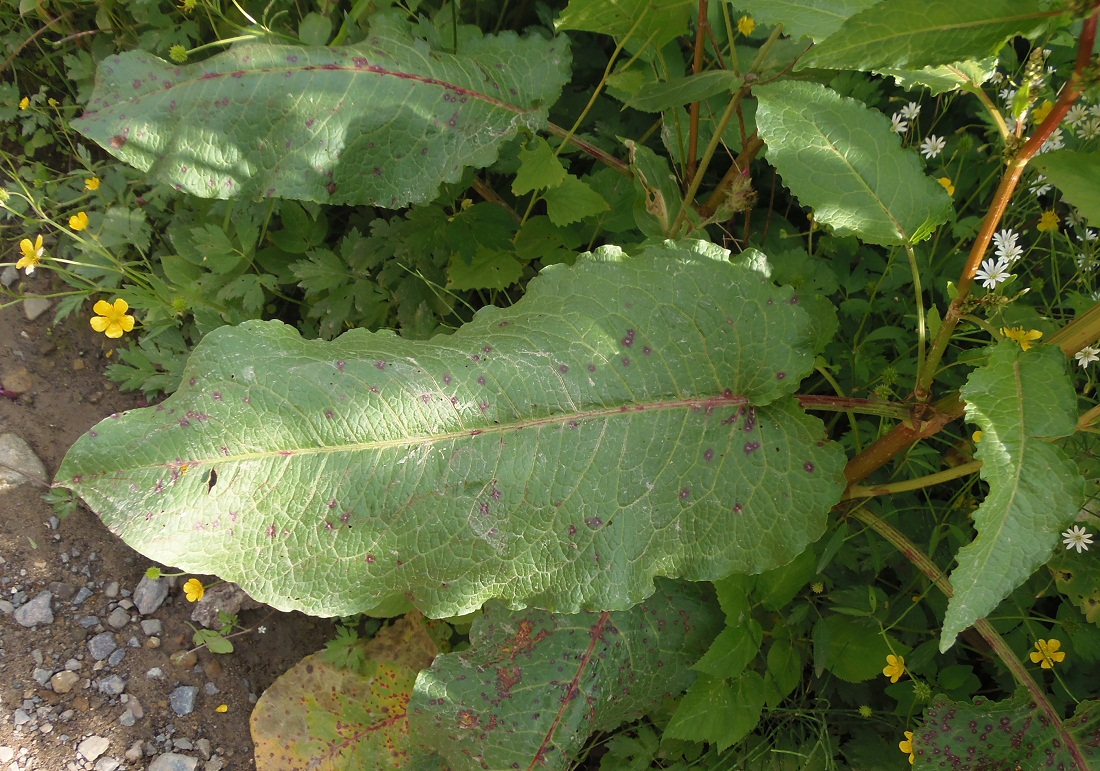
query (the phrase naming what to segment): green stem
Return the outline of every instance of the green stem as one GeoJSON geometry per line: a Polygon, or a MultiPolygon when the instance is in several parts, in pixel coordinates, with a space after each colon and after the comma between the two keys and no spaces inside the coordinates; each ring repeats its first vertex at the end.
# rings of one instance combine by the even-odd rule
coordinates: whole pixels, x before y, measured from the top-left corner
{"type": "Polygon", "coordinates": [[[917,478],[903,481],[879,485],[863,486],[856,485],[848,488],[841,499],[846,500],[871,497],[926,488],[975,473],[982,467],[982,462],[975,460],[946,470],[917,478]]]}

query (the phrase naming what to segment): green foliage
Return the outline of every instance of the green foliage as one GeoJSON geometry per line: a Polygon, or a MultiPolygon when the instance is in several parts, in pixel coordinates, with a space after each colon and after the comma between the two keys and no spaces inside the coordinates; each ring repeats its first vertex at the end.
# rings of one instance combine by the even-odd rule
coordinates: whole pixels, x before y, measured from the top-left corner
{"type": "MultiPolygon", "coordinates": [[[[1094,540],[1100,456],[1094,437],[1100,330],[1095,166],[1100,120],[1088,50],[1093,21],[1043,0],[709,2],[704,26],[694,0],[287,3],[62,4],[49,1],[0,9],[0,37],[17,59],[0,91],[3,234],[14,247],[3,285],[13,301],[37,294],[55,298],[57,319],[121,298],[135,322],[110,353],[114,380],[169,400],[104,422],[73,448],[58,475],[134,546],[159,559],[233,579],[272,604],[324,613],[471,613],[444,621],[361,619],[265,694],[254,717],[258,769],[496,767],[833,769],[905,766],[898,744],[909,730],[918,768],[967,750],[969,722],[1008,727],[976,751],[988,767],[1025,765],[1056,751],[1068,767],[1088,765],[1100,651],[1094,540]],[[1039,640],[1062,647],[1051,672],[1030,657],[1039,640]]],[[[225,649],[242,633],[228,620],[195,643],[225,649]]]]}

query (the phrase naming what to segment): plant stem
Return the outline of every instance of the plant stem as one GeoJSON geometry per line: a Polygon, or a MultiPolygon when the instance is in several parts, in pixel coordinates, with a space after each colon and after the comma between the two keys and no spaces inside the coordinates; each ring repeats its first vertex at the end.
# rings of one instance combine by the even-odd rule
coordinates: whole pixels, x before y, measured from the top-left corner
{"type": "MultiPolygon", "coordinates": [[[[1055,729],[1080,771],[1088,771],[1089,767],[1075,739],[1064,726],[1060,715],[1044,692],[1005,640],[988,621],[983,619],[975,622],[974,627],[1008,669],[1016,681],[1026,689],[1038,709],[1042,711],[1055,729]]],[[[896,548],[940,590],[949,599],[954,596],[952,585],[941,569],[906,536],[891,525],[863,508],[857,507],[847,513],[870,527],[896,548]]]]}
{"type": "Polygon", "coordinates": [[[921,477],[887,484],[868,486],[850,486],[843,495],[842,500],[874,497],[876,496],[921,489],[975,473],[982,467],[982,462],[975,460],[946,470],[921,477]]]}
{"type": "Polygon", "coordinates": [[[895,402],[886,402],[862,398],[808,394],[804,395],[800,394],[795,396],[802,407],[806,409],[833,412],[855,413],[888,417],[904,420],[909,418],[911,414],[911,406],[895,402]]]}
{"type": "MultiPolygon", "coordinates": [[[[692,70],[693,74],[697,75],[702,71],[705,42],[705,33],[707,25],[708,0],[699,0],[694,55],[692,70]]],[[[690,114],[689,141],[685,177],[690,179],[694,177],[696,168],[696,157],[698,142],[700,103],[696,100],[690,104],[690,114]]]]}

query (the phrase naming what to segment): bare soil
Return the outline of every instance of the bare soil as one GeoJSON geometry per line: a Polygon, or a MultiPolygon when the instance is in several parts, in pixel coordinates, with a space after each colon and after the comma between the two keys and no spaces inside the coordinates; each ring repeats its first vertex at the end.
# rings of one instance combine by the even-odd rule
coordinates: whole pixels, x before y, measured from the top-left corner
{"type": "MultiPolygon", "coordinates": [[[[220,656],[202,650],[185,667],[171,664],[171,654],[191,648],[190,605],[182,595],[183,578],[176,580],[166,602],[152,615],[142,618],[126,601],[151,563],[108,532],[96,516],[84,507],[52,526],[53,510],[42,500],[43,488],[27,484],[0,495],[0,598],[18,605],[51,590],[54,622],[28,629],[15,622],[12,612],[0,613],[0,770],[146,769],[158,754],[170,750],[199,759],[198,769],[244,769],[255,768],[248,719],[254,700],[284,671],[332,638],[332,623],[293,613],[278,613],[265,607],[241,613],[244,626],[265,625],[267,634],[250,633],[234,640],[236,652],[220,656]],[[116,666],[92,659],[86,643],[102,631],[111,632],[125,656],[116,666]],[[170,708],[169,695],[179,684],[199,687],[194,712],[181,717],[170,708]],[[94,763],[78,754],[77,746],[90,735],[109,739],[109,749],[94,763]],[[63,671],[67,663],[80,677],[70,692],[57,693],[46,675],[63,671]],[[120,606],[132,615],[120,630],[107,623],[108,614],[120,606]],[[116,674],[125,681],[124,695],[104,691],[100,683],[116,674]],[[135,698],[143,715],[129,726],[119,721],[135,698]],[[139,623],[144,618],[160,619],[164,632],[147,636],[139,623]],[[92,593],[77,605],[73,601],[83,587],[92,593]],[[20,726],[17,709],[31,717],[20,726]],[[142,756],[135,759],[134,744],[142,747],[142,756]],[[148,676],[158,667],[164,676],[148,676]]],[[[0,398],[0,433],[14,433],[26,440],[53,475],[76,437],[112,413],[145,405],[140,395],[119,393],[103,374],[118,344],[89,328],[90,308],[54,326],[52,310],[29,322],[20,304],[0,309],[0,383],[30,379],[30,390],[17,398],[0,398]]],[[[24,281],[27,292],[46,292],[46,278],[24,281]]]]}

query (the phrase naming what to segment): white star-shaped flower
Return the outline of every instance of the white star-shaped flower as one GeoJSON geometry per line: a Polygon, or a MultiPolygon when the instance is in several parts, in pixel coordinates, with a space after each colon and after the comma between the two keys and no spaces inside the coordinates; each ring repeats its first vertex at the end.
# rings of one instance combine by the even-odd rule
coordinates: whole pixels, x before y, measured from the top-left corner
{"type": "Polygon", "coordinates": [[[920,153],[927,159],[932,159],[938,156],[945,146],[946,142],[944,138],[935,135],[931,135],[923,140],[920,146],[920,153]]]}
{"type": "Polygon", "coordinates": [[[999,284],[1009,279],[1011,275],[1008,271],[1009,265],[1007,261],[998,259],[996,262],[991,258],[983,261],[980,268],[975,272],[975,278],[981,280],[983,286],[987,289],[993,289],[999,284]]]}
{"type": "Polygon", "coordinates": [[[900,115],[907,120],[912,120],[918,117],[922,108],[917,102],[909,102],[905,107],[901,108],[900,115]]]}
{"type": "Polygon", "coordinates": [[[1075,549],[1080,553],[1088,550],[1089,545],[1091,545],[1093,536],[1080,526],[1074,526],[1070,529],[1062,533],[1063,538],[1063,542],[1067,550],[1071,549],[1075,549]]]}
{"type": "Polygon", "coordinates": [[[1090,345],[1083,348],[1074,355],[1075,359],[1084,370],[1091,363],[1100,361],[1100,348],[1090,345]]]}
{"type": "Polygon", "coordinates": [[[891,129],[900,134],[908,130],[908,122],[903,119],[901,113],[894,113],[891,117],[891,129]]]}

